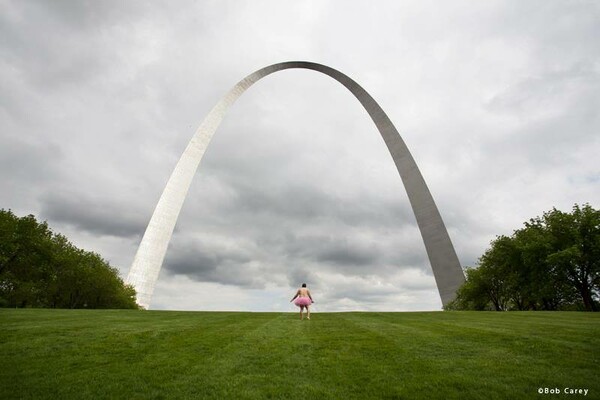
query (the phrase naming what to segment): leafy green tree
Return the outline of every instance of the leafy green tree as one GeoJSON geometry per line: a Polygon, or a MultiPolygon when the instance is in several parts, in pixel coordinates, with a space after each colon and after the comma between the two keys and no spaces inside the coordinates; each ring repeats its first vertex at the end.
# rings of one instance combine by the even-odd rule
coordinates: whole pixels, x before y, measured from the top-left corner
{"type": "Polygon", "coordinates": [[[547,261],[560,277],[574,287],[579,294],[586,310],[591,311],[598,311],[598,305],[594,298],[598,298],[600,274],[600,210],[594,210],[588,203],[581,207],[576,204],[573,208],[572,213],[565,213],[556,209],[546,213],[541,221],[535,222],[543,224],[550,233],[552,240],[552,252],[547,256],[547,261]]]}
{"type": "Polygon", "coordinates": [[[135,301],[135,290],[130,286],[124,284],[117,271],[97,254],[79,249],[73,245],[62,235],[53,233],[45,222],[40,223],[31,215],[19,218],[10,211],[0,210],[0,306],[5,307],[91,308],[137,308],[135,301]]]}
{"type": "Polygon", "coordinates": [[[451,310],[476,310],[481,311],[502,310],[503,297],[495,297],[496,301],[495,304],[491,299],[493,295],[492,283],[486,275],[489,271],[484,268],[468,268],[465,270],[466,278],[466,282],[459,288],[456,299],[447,305],[444,309],[451,310]]]}
{"type": "Polygon", "coordinates": [[[458,291],[456,300],[449,305],[446,309],[455,309],[536,310],[583,309],[590,311],[598,311],[600,271],[600,211],[594,209],[588,204],[581,206],[576,204],[570,214],[554,209],[525,223],[525,227],[514,232],[512,236],[503,236],[497,237],[479,260],[478,268],[467,270],[467,281],[458,291]]]}

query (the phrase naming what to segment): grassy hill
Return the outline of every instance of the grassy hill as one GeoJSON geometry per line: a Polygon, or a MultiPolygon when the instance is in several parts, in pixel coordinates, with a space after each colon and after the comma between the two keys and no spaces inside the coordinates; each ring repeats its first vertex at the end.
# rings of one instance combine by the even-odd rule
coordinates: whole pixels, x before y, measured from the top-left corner
{"type": "Polygon", "coordinates": [[[600,385],[597,374],[600,357],[600,313],[535,312],[488,313],[476,312],[382,313],[314,313],[311,321],[300,321],[295,313],[266,313],[66,310],[0,310],[0,399],[50,398],[55,399],[169,399],[173,398],[206,399],[405,399],[507,399],[557,397],[538,394],[538,388],[559,389],[562,397],[564,388],[589,389],[586,398],[600,398],[600,385]]]}

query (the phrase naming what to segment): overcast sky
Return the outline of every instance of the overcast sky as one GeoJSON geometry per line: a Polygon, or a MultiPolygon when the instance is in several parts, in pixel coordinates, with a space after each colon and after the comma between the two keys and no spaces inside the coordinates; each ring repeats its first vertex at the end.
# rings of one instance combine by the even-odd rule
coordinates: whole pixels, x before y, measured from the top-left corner
{"type": "MultiPolygon", "coordinates": [[[[555,207],[568,212],[576,202],[600,206],[600,4],[596,1],[277,1],[0,1],[0,208],[11,209],[18,215],[33,214],[86,250],[98,252],[126,276],[147,223],[167,180],[184,148],[209,109],[240,79],[261,67],[282,61],[303,60],[326,64],[350,76],[366,89],[384,109],[408,145],[436,201],[463,266],[473,266],[496,235],[510,234],[527,220],[555,207]]],[[[374,310],[440,310],[441,303],[423,244],[402,183],[380,135],[358,101],[337,82],[313,71],[286,70],[265,78],[246,92],[232,107],[207,150],[185,202],[157,284],[151,309],[293,311],[289,300],[302,282],[307,283],[315,298],[317,311],[374,310]]]]}

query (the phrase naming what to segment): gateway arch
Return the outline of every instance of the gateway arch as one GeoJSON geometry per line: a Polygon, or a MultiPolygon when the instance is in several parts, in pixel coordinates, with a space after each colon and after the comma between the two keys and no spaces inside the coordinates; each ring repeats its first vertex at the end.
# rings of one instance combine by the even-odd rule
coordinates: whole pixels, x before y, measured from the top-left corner
{"type": "Polygon", "coordinates": [[[201,124],[187,146],[170,177],[156,207],[139,246],[126,281],[136,288],[138,305],[148,308],[170,239],[182,206],[193,178],[211,139],[230,106],[251,86],[264,77],[278,71],[299,68],[320,72],[336,80],[348,89],[359,101],[371,117],[386,144],[402,180],[423,239],[443,306],[454,299],[457,290],[465,279],[457,256],[440,214],[428,188],[412,156],[403,140],[389,118],[373,98],[356,82],[341,72],[324,65],[310,62],[293,61],[274,64],[261,69],[249,75],[236,84],[212,109],[201,124]]]}

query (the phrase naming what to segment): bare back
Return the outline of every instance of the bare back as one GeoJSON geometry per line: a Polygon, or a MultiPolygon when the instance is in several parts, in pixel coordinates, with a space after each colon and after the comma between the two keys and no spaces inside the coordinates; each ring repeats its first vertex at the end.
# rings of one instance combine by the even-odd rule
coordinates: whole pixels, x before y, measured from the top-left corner
{"type": "Polygon", "coordinates": [[[307,297],[311,298],[310,292],[307,288],[301,287],[303,288],[298,289],[297,294],[298,297],[307,297]]]}

